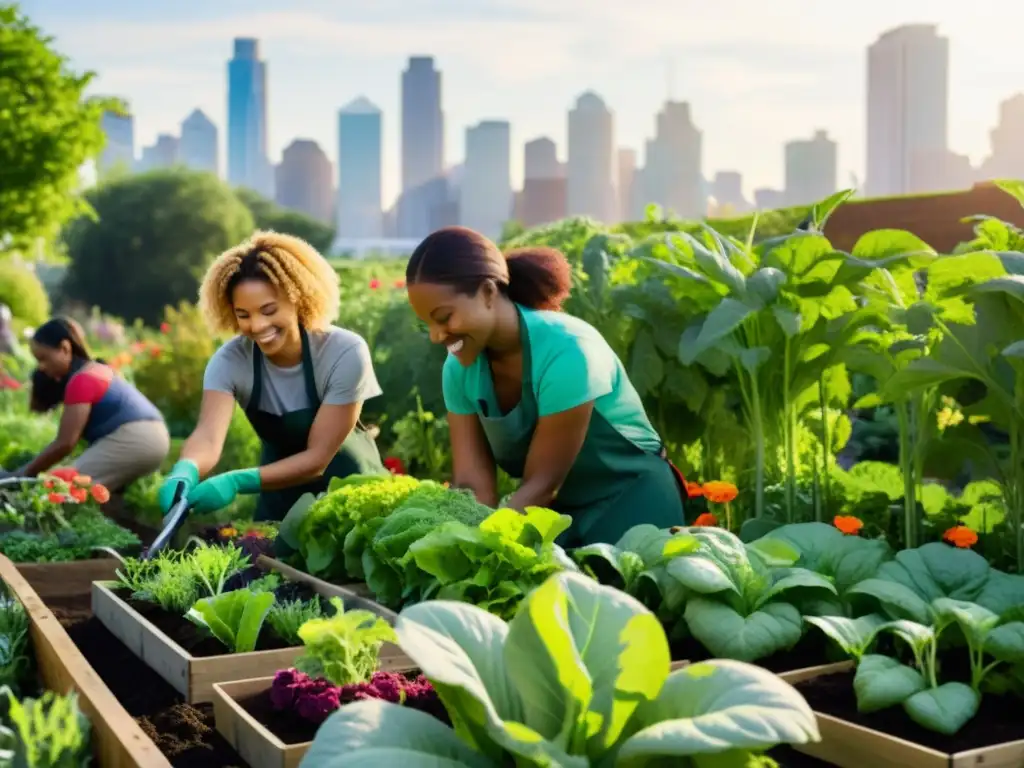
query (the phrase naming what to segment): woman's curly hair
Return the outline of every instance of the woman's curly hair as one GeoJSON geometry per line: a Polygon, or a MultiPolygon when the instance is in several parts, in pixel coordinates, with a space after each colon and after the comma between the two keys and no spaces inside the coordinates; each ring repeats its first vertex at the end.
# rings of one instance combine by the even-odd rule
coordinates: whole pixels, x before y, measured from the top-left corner
{"type": "Polygon", "coordinates": [[[199,293],[199,304],[205,320],[212,333],[237,332],[238,327],[231,301],[231,293],[239,283],[247,279],[265,279],[283,292],[296,307],[300,324],[308,330],[323,330],[337,319],[340,305],[339,279],[336,271],[312,246],[300,238],[270,231],[257,231],[249,239],[220,255],[211,265],[204,276],[199,293]]]}

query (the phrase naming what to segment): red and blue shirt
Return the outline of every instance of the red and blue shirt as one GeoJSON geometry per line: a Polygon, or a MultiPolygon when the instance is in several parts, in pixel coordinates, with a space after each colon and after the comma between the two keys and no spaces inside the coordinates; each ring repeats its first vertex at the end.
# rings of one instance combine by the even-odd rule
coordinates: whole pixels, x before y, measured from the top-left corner
{"type": "Polygon", "coordinates": [[[137,421],[163,421],[162,414],[141,392],[115,373],[113,369],[100,363],[92,362],[73,375],[65,388],[64,405],[88,404],[92,406],[82,437],[87,443],[92,443],[108,435],[125,424],[137,421]]]}

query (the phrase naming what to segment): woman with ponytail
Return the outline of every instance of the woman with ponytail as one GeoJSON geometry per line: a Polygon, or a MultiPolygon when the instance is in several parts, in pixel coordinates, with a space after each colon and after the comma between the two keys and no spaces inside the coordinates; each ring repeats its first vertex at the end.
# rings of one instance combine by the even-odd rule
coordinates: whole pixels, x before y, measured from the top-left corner
{"type": "Polygon", "coordinates": [[[620,360],[597,330],[585,322],[559,311],[571,288],[571,268],[561,253],[551,248],[525,248],[503,254],[489,239],[467,228],[451,227],[432,233],[414,251],[406,269],[408,297],[413,310],[428,327],[433,342],[446,345],[449,355],[443,369],[443,388],[450,428],[455,486],[471,489],[482,504],[497,506],[496,465],[523,482],[506,504],[520,511],[530,506],[549,507],[574,518],[562,541],[567,546],[615,542],[631,527],[645,522],[663,528],[683,524],[684,485],[681,476],[665,458],[664,449],[620,360]]]}
{"type": "Polygon", "coordinates": [[[81,327],[72,319],[54,318],[41,325],[33,335],[30,347],[39,367],[33,375],[32,411],[46,412],[63,403],[63,410],[56,438],[26,465],[12,474],[18,476],[34,476],[51,468],[70,455],[81,439],[89,445],[73,464],[76,470],[113,491],[119,491],[133,480],[156,471],[169,451],[170,439],[162,415],[149,400],[108,366],[92,358],[86,345],[81,327]]]}

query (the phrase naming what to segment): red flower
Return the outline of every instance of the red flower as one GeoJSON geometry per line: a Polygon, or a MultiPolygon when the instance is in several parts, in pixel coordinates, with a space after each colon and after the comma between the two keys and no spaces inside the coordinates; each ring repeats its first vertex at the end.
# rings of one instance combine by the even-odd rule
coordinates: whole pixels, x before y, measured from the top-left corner
{"type": "Polygon", "coordinates": [[[156,359],[160,357],[162,350],[159,346],[153,346],[150,351],[151,358],[156,359]]]}
{"type": "Polygon", "coordinates": [[[60,493],[51,493],[47,495],[48,501],[54,504],[63,504],[67,499],[67,495],[60,493]]]}
{"type": "Polygon", "coordinates": [[[962,524],[959,524],[946,530],[942,537],[944,541],[958,548],[969,548],[978,542],[978,534],[968,527],[962,524]]]}
{"type": "Polygon", "coordinates": [[[836,515],[832,524],[845,535],[857,535],[863,527],[863,522],[855,516],[836,515]]]}
{"type": "Polygon", "coordinates": [[[406,283],[404,279],[399,279],[395,281],[394,286],[397,289],[402,289],[406,287],[406,283]]]}
{"type": "Polygon", "coordinates": [[[686,484],[686,493],[689,498],[695,498],[704,496],[704,491],[702,485],[699,483],[687,481],[686,484]]]}
{"type": "Polygon", "coordinates": [[[388,469],[392,474],[401,475],[406,474],[406,469],[404,464],[400,458],[394,457],[386,457],[383,462],[384,467],[388,469]]]}
{"type": "Polygon", "coordinates": [[[170,324],[166,322],[160,323],[160,331],[162,334],[166,334],[170,332],[171,328],[170,324]]]}
{"type": "Polygon", "coordinates": [[[371,290],[375,290],[379,289],[381,284],[379,279],[374,278],[369,281],[369,287],[371,290]]]}
{"type": "Polygon", "coordinates": [[[718,525],[718,519],[714,514],[706,512],[697,517],[693,524],[694,527],[712,527],[718,525]]]}
{"type": "Polygon", "coordinates": [[[20,382],[12,377],[4,375],[3,377],[0,377],[0,390],[19,390],[22,386],[20,382]]]}
{"type": "Polygon", "coordinates": [[[110,499],[110,494],[108,489],[104,486],[100,484],[96,484],[91,488],[91,493],[93,497],[98,503],[103,504],[107,503],[110,499]]]}
{"type": "Polygon", "coordinates": [[[78,503],[83,503],[87,501],[89,495],[87,489],[78,486],[74,486],[69,489],[69,494],[74,501],[78,503]]]}
{"type": "Polygon", "coordinates": [[[73,481],[79,474],[77,470],[72,467],[64,467],[62,468],[55,469],[48,472],[52,476],[69,483],[73,481]]]}

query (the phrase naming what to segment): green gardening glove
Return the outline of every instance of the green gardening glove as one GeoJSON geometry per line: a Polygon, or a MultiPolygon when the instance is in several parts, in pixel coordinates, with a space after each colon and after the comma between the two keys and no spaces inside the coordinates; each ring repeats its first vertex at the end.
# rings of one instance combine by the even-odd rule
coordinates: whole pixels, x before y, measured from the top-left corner
{"type": "Polygon", "coordinates": [[[195,487],[188,495],[191,510],[198,515],[217,511],[229,505],[240,494],[258,493],[262,487],[258,468],[226,472],[207,479],[195,487]]]}
{"type": "Polygon", "coordinates": [[[182,486],[182,495],[188,495],[193,488],[199,483],[199,473],[197,465],[192,460],[182,459],[177,462],[158,490],[158,501],[162,513],[165,517],[174,503],[178,488],[182,486]]]}

